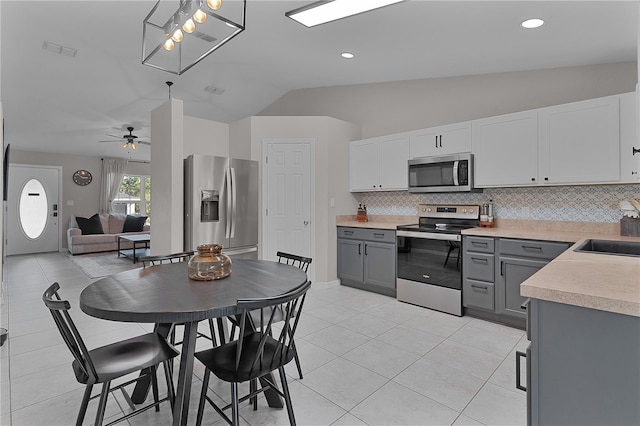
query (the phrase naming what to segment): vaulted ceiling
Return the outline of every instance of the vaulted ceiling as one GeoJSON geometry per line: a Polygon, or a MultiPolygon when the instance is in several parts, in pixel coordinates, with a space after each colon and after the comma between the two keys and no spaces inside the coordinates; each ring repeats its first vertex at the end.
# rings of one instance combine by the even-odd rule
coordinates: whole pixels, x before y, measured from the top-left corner
{"type": "MultiPolygon", "coordinates": [[[[1,24],[1,93],[5,122],[5,138],[15,149],[88,155],[128,156],[119,143],[98,143],[109,138],[107,134],[124,135],[126,126],[133,125],[137,136],[148,138],[150,112],[169,97],[165,81],[173,81],[172,97],[184,100],[185,115],[229,123],[255,114],[292,89],[479,74],[637,60],[638,1],[409,1],[309,29],[285,17],[285,13],[312,1],[247,0],[246,30],[185,74],[177,76],[141,65],[142,21],[156,1],[18,1],[4,0],[0,2],[1,24]],[[44,41],[78,50],[74,58],[43,50],[44,41]],[[529,17],[543,17],[547,23],[537,30],[525,31],[518,24],[529,17]],[[351,51],[357,56],[349,61],[339,57],[342,51],[351,51]],[[225,90],[222,94],[212,94],[204,90],[208,85],[225,90]]],[[[141,145],[131,158],[149,159],[149,148],[141,145]]],[[[177,4],[179,0],[160,0],[177,4]]]]}

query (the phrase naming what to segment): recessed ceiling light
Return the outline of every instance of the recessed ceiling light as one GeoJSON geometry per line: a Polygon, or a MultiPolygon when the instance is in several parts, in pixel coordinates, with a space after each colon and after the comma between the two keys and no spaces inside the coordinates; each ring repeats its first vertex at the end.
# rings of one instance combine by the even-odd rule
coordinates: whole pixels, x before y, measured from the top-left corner
{"type": "Polygon", "coordinates": [[[344,52],[340,54],[342,55],[341,56],[346,59],[350,59],[354,58],[355,55],[352,53],[348,52],[344,52]]]}
{"type": "Polygon", "coordinates": [[[533,19],[528,19],[522,22],[521,25],[524,28],[528,29],[532,29],[540,27],[544,24],[544,20],[537,18],[531,18],[533,19]]]}

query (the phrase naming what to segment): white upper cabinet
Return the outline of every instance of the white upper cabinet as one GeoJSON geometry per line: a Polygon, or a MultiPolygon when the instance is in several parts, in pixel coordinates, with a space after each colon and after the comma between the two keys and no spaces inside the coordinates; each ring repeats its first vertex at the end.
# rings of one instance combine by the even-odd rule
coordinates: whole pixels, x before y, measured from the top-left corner
{"type": "Polygon", "coordinates": [[[409,153],[411,158],[445,155],[470,152],[471,150],[471,122],[463,122],[450,125],[436,127],[418,130],[410,132],[410,146],[409,153]]]}
{"type": "Polygon", "coordinates": [[[475,187],[483,187],[517,185],[533,185],[538,184],[538,113],[534,110],[477,120],[472,123],[472,151],[474,155],[475,181],[475,187]]]}
{"type": "Polygon", "coordinates": [[[553,184],[618,182],[620,178],[620,139],[619,96],[613,96],[541,109],[541,132],[539,140],[539,174],[544,183],[553,184]]]}
{"type": "Polygon", "coordinates": [[[638,118],[640,115],[638,109],[640,105],[636,98],[640,98],[640,93],[627,93],[620,96],[620,131],[621,149],[620,153],[621,159],[621,182],[628,183],[636,183],[640,182],[640,136],[638,132],[638,118]]]}
{"type": "MultiPolygon", "coordinates": [[[[595,99],[472,121],[472,151],[474,155],[475,186],[482,187],[537,185],[551,185],[624,182],[624,174],[621,180],[621,131],[626,135],[633,133],[638,117],[633,117],[625,110],[625,120],[621,120],[620,107],[621,95],[595,99]]],[[[634,166],[632,157],[622,169],[631,176],[634,166]]]]}
{"type": "Polygon", "coordinates": [[[408,186],[407,181],[408,177],[407,164],[409,156],[409,133],[398,134],[350,142],[350,192],[357,192],[407,190],[408,186]]]}

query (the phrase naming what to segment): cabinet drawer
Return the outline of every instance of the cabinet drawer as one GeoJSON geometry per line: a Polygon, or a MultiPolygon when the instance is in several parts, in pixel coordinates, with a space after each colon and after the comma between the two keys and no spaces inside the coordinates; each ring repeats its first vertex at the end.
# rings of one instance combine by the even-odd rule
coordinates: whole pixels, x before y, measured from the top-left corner
{"type": "Polygon", "coordinates": [[[467,279],[465,279],[463,285],[463,305],[466,307],[475,307],[493,311],[495,307],[494,298],[494,284],[483,282],[467,279]]]}
{"type": "Polygon", "coordinates": [[[338,227],[337,238],[355,239],[362,240],[364,239],[366,229],[361,228],[347,227],[338,227]]]}
{"type": "Polygon", "coordinates": [[[494,281],[494,255],[491,255],[479,253],[467,252],[464,258],[466,274],[465,277],[468,278],[485,281],[492,282],[494,281]]]}
{"type": "Polygon", "coordinates": [[[558,256],[568,248],[570,244],[564,243],[549,242],[533,240],[500,239],[499,246],[499,250],[500,254],[506,254],[524,257],[547,259],[551,260],[558,256]]]}
{"type": "Polygon", "coordinates": [[[342,227],[338,227],[337,234],[337,238],[355,239],[369,241],[374,241],[395,244],[396,240],[395,230],[374,229],[368,228],[342,227]]]}
{"type": "Polygon", "coordinates": [[[465,248],[466,251],[469,251],[494,254],[494,239],[485,237],[477,237],[465,236],[464,238],[466,243],[465,248]]]}

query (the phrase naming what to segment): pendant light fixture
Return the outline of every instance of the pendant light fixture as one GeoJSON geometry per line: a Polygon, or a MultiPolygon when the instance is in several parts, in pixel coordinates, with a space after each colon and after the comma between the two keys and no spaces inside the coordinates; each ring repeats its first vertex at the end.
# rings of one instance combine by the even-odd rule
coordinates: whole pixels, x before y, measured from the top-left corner
{"type": "Polygon", "coordinates": [[[180,75],[192,67],[233,38],[245,29],[245,22],[246,0],[158,0],[143,22],[142,59],[143,64],[175,74],[180,75]],[[167,8],[173,4],[178,8],[167,17],[167,8]]]}

